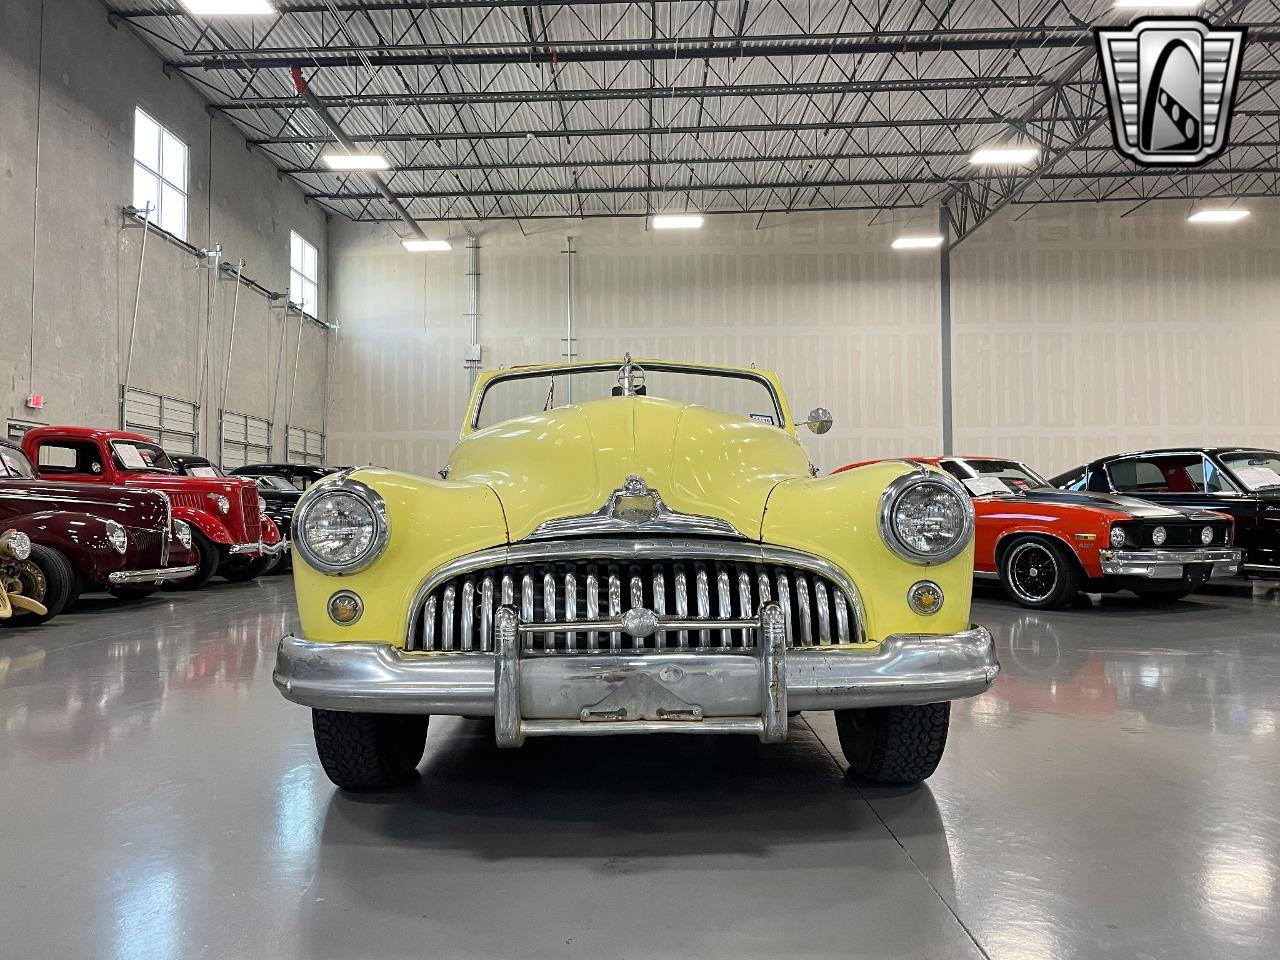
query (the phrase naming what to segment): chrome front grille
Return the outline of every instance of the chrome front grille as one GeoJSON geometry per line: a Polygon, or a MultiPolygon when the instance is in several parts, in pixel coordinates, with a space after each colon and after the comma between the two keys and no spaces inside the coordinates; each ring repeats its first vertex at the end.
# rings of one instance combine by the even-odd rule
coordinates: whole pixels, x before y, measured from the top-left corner
{"type": "Polygon", "coordinates": [[[602,557],[597,559],[550,559],[497,564],[459,573],[433,584],[417,611],[409,636],[408,649],[421,651],[492,652],[494,614],[499,605],[515,606],[524,624],[555,624],[562,629],[524,634],[524,650],[531,654],[656,651],[661,650],[753,650],[757,641],[755,627],[716,627],[716,622],[756,619],[763,602],[778,601],[787,621],[789,646],[861,643],[861,623],[850,598],[835,580],[815,570],[762,558],[736,560],[698,559],[635,559],[602,557]],[[618,620],[627,611],[640,608],[683,623],[683,628],[659,629],[648,637],[634,637],[623,630],[591,626],[595,622],[618,620]]]}

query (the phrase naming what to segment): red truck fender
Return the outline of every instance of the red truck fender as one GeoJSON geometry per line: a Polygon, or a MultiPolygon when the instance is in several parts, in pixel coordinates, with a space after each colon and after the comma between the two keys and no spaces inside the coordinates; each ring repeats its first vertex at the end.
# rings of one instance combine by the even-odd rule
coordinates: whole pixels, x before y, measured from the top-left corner
{"type": "Polygon", "coordinates": [[[182,507],[174,505],[172,513],[174,520],[183,520],[211,541],[222,546],[229,546],[237,541],[224,524],[212,516],[209,512],[188,507],[182,507]]]}

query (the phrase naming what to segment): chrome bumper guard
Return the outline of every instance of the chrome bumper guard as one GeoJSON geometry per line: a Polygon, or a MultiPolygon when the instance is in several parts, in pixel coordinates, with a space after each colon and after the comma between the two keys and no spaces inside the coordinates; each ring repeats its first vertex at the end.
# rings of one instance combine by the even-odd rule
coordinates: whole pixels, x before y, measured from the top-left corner
{"type": "Polygon", "coordinates": [[[1106,576],[1130,576],[1154,579],[1182,579],[1185,566],[1196,564],[1211,564],[1210,578],[1235,576],[1243,557],[1243,550],[1231,548],[1194,548],[1185,549],[1125,551],[1121,550],[1102,550],[1099,555],[1101,568],[1106,576]]]}
{"type": "Polygon", "coordinates": [[[290,541],[285,538],[275,544],[266,544],[261,542],[242,544],[234,544],[230,546],[229,551],[230,555],[255,554],[269,556],[274,556],[290,549],[290,541]]]}
{"type": "Polygon", "coordinates": [[[112,585],[145,584],[156,584],[189,578],[197,572],[198,565],[151,569],[116,571],[108,574],[108,582],[112,585]]]}
{"type": "Polygon", "coordinates": [[[767,604],[753,623],[760,639],[753,649],[529,655],[521,649],[521,637],[543,625],[522,625],[514,607],[500,607],[495,616],[495,653],[406,653],[385,643],[315,643],[289,635],[279,645],[274,681],[287,700],[315,708],[382,713],[494,716],[496,744],[514,748],[528,736],[640,733],[753,733],[766,742],[785,740],[789,712],[940,702],[974,696],[986,690],[1000,671],[990,634],[979,626],[955,635],[907,634],[891,636],[876,647],[787,647],[784,615],[777,604],[767,604]]]}

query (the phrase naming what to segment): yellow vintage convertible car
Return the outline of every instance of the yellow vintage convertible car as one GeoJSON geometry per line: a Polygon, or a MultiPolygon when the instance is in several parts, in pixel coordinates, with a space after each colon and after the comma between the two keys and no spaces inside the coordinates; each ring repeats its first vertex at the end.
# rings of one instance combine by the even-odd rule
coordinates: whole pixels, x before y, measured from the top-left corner
{"type": "MultiPolygon", "coordinates": [[[[514,748],[530,736],[647,733],[748,733],[770,742],[786,740],[791,714],[835,710],[839,739],[854,776],[875,781],[919,782],[934,772],[945,746],[951,700],[982,693],[999,672],[989,633],[970,623],[973,509],[967,493],[947,474],[904,461],[878,463],[824,478],[815,476],[777,378],[765,370],[621,359],[504,369],[479,378],[459,440],[437,481],[367,467],[333,475],[307,491],[294,517],[295,579],[303,634],[281,640],[274,679],[286,698],[312,708],[315,741],[324,770],[341,788],[383,788],[411,778],[423,754],[429,715],[493,717],[497,745],[514,748]]],[[[819,407],[801,424],[820,434],[831,428],[831,415],[819,407]]]]}

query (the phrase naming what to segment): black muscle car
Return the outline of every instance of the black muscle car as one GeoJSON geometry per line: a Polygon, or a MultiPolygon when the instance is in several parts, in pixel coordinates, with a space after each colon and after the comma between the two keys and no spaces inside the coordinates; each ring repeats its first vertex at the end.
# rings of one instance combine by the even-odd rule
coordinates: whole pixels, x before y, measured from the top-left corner
{"type": "Polygon", "coordinates": [[[1245,550],[1241,573],[1247,576],[1280,577],[1280,452],[1248,447],[1171,448],[1115,455],[1099,459],[1055,477],[1051,482],[1060,489],[1128,494],[1157,504],[1184,509],[1206,509],[1231,515],[1235,522],[1234,545],[1245,550]]]}

